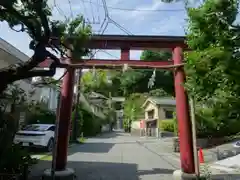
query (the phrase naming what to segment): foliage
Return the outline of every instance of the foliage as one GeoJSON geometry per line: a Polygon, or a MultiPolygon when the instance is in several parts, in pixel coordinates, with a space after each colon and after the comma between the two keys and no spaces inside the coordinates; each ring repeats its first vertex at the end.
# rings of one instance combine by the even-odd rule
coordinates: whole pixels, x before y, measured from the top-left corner
{"type": "Polygon", "coordinates": [[[109,124],[113,126],[115,124],[116,118],[116,113],[114,109],[108,109],[106,113],[105,112],[106,118],[107,119],[104,119],[103,123],[105,124],[109,124]]]}
{"type": "MultiPolygon", "coordinates": [[[[94,70],[91,70],[85,73],[82,78],[82,85],[85,92],[94,91],[108,96],[109,92],[111,92],[112,96],[128,96],[133,93],[145,93],[149,91],[148,84],[149,80],[152,75],[152,70],[134,70],[130,68],[126,71],[124,73],[119,71],[94,70]]],[[[167,72],[163,70],[156,70],[156,77],[154,87],[153,85],[152,90],[162,89],[160,95],[166,94],[171,96],[174,95],[173,76],[170,71],[167,72]]],[[[146,61],[156,61],[163,60],[165,61],[171,58],[171,51],[161,51],[157,52],[151,51],[143,51],[141,56],[141,60],[146,61]]]]}
{"type": "Polygon", "coordinates": [[[171,95],[167,93],[167,92],[162,89],[157,89],[149,91],[149,96],[158,97],[170,97],[171,95]]]}
{"type": "Polygon", "coordinates": [[[43,124],[55,124],[56,118],[56,113],[48,109],[46,104],[41,102],[35,102],[31,104],[28,111],[29,111],[28,116],[26,122],[29,124],[34,124],[38,123],[43,124]]]}
{"type": "Polygon", "coordinates": [[[233,25],[237,15],[238,9],[238,0],[220,0],[218,1],[206,0],[204,4],[197,8],[192,8],[188,9],[189,23],[187,39],[187,42],[192,51],[186,53],[186,65],[187,81],[185,85],[188,91],[188,93],[196,99],[197,109],[197,119],[199,135],[202,136],[220,136],[233,134],[240,130],[239,120],[240,116],[239,106],[240,84],[239,78],[240,58],[238,50],[239,42],[238,38],[240,33],[238,26],[233,25]]]}
{"type": "Polygon", "coordinates": [[[29,173],[24,171],[28,171],[31,166],[37,163],[37,160],[30,157],[29,153],[18,145],[11,145],[7,150],[7,151],[1,159],[0,166],[0,173],[3,174],[18,174],[29,173]]]}
{"type": "Polygon", "coordinates": [[[1,94],[0,95],[0,106],[3,113],[5,113],[9,107],[10,106],[11,106],[10,110],[11,112],[11,108],[18,106],[22,106],[20,107],[26,106],[26,100],[27,96],[25,92],[22,88],[20,88],[18,84],[11,84],[13,85],[9,85],[7,89],[1,94]],[[13,106],[14,104],[14,107],[13,106]]]}
{"type": "Polygon", "coordinates": [[[82,88],[84,91],[85,92],[92,92],[90,91],[96,92],[102,94],[108,97],[110,92],[112,96],[122,96],[123,94],[123,89],[125,88],[121,88],[122,85],[120,81],[122,73],[122,72],[115,70],[102,70],[98,69],[96,70],[92,69],[87,72],[84,73],[82,77],[82,88]]]}
{"type": "Polygon", "coordinates": [[[95,92],[100,93],[106,96],[109,96],[109,92],[111,92],[112,83],[109,81],[108,80],[108,76],[107,78],[108,72],[105,70],[90,70],[88,71],[83,73],[83,75],[81,79],[82,87],[84,92],[95,92]]]}
{"type": "Polygon", "coordinates": [[[101,132],[101,119],[93,114],[90,113],[84,110],[82,110],[82,121],[83,119],[82,126],[82,131],[80,132],[83,132],[84,136],[85,137],[90,136],[94,136],[101,132]]]}
{"type": "Polygon", "coordinates": [[[14,136],[18,126],[18,119],[15,118],[12,113],[4,113],[0,110],[0,143],[5,145],[0,147],[0,160],[1,158],[0,165],[0,173],[12,174],[17,173],[15,174],[27,173],[29,173],[24,171],[25,165],[30,166],[35,163],[35,160],[30,157],[29,157],[28,153],[23,150],[18,146],[17,145],[13,145],[13,142],[14,136]]]}
{"type": "Polygon", "coordinates": [[[23,1],[25,0],[13,1],[4,0],[0,2],[0,21],[6,21],[9,25],[10,28],[18,32],[24,32],[28,33],[32,40],[29,46],[34,52],[34,54],[31,59],[22,64],[18,64],[1,69],[0,73],[2,77],[6,77],[1,81],[0,92],[1,94],[7,87],[7,85],[17,80],[39,76],[53,76],[56,71],[56,67],[60,66],[60,61],[57,56],[56,56],[47,50],[47,46],[51,48],[62,56],[66,55],[66,50],[72,49],[73,54],[73,58],[80,58],[85,55],[89,53],[88,49],[84,48],[83,44],[85,44],[91,34],[91,30],[90,26],[86,25],[83,16],[78,16],[70,21],[63,22],[59,21],[51,21],[52,12],[48,5],[46,0],[32,1],[23,1]],[[53,61],[49,67],[49,70],[33,70],[37,65],[48,58],[52,59],[53,61]]]}
{"type": "Polygon", "coordinates": [[[142,107],[143,103],[146,101],[147,97],[147,95],[139,93],[136,93],[132,94],[128,97],[126,99],[124,103],[124,126],[125,128],[129,128],[131,126],[131,122],[133,121],[137,121],[144,116],[144,109],[142,107]]]}
{"type": "MultiPolygon", "coordinates": [[[[93,136],[94,136],[101,132],[101,126],[103,122],[103,120],[96,116],[92,113],[86,110],[80,106],[79,107],[79,117],[77,123],[77,137],[80,137],[81,133],[83,133],[84,137],[93,136]]],[[[75,113],[73,113],[72,118],[73,121],[74,117],[75,113]]]]}
{"type": "MultiPolygon", "coordinates": [[[[0,170],[1,171],[5,165],[8,165],[5,158],[7,156],[13,151],[11,150],[17,150],[12,145],[15,133],[17,130],[19,122],[19,116],[18,111],[27,109],[27,105],[26,98],[27,96],[23,89],[22,89],[16,84],[12,84],[14,85],[9,85],[7,89],[1,94],[0,101],[0,144],[4,144],[4,146],[1,146],[0,151],[0,158],[1,160],[0,165],[1,169],[0,170]]],[[[14,164],[11,165],[14,167],[14,164]]],[[[16,165],[20,165],[18,164],[16,163],[16,165]]],[[[7,169],[8,171],[11,169],[7,169]]],[[[10,168],[9,165],[8,168],[10,168]]]]}
{"type": "MultiPolygon", "coordinates": [[[[144,93],[149,91],[148,84],[150,78],[151,78],[152,74],[152,70],[134,70],[130,69],[116,77],[120,80],[120,87],[122,91],[127,96],[133,93],[144,93]]],[[[167,72],[163,70],[156,70],[156,75],[154,85],[151,90],[160,89],[161,89],[167,93],[172,95],[174,94],[173,77],[172,73],[169,71],[167,72]]],[[[143,61],[166,61],[170,59],[172,54],[168,51],[162,51],[156,52],[147,50],[142,52],[141,59],[143,61]]]]}
{"type": "Polygon", "coordinates": [[[161,131],[174,132],[175,132],[175,128],[174,130],[175,127],[174,122],[175,124],[174,119],[168,119],[166,120],[160,120],[159,127],[161,131]]]}

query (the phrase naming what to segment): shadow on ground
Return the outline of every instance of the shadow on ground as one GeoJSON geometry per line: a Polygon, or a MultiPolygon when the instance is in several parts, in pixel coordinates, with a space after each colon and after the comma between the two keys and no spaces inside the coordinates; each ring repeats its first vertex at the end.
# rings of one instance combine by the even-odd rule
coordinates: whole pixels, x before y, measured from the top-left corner
{"type": "MultiPolygon", "coordinates": [[[[137,164],[118,163],[102,162],[78,162],[68,161],[68,167],[74,169],[76,173],[77,179],[92,180],[112,180],[116,179],[133,180],[141,180],[140,176],[149,175],[173,174],[173,170],[169,169],[162,169],[158,168],[149,170],[138,170],[137,164]]],[[[51,161],[40,161],[39,164],[34,167],[29,177],[29,180],[40,180],[41,178],[42,172],[46,169],[51,167],[51,161]]]]}
{"type": "Polygon", "coordinates": [[[79,145],[71,147],[68,151],[68,155],[70,155],[78,152],[89,153],[108,153],[115,144],[113,143],[98,143],[93,142],[89,143],[86,143],[81,146],[81,144],[79,147],[79,145]]]}
{"type": "Polygon", "coordinates": [[[114,132],[104,132],[96,136],[98,138],[103,139],[114,138],[120,136],[122,136],[122,133],[116,132],[112,131],[114,132]]]}

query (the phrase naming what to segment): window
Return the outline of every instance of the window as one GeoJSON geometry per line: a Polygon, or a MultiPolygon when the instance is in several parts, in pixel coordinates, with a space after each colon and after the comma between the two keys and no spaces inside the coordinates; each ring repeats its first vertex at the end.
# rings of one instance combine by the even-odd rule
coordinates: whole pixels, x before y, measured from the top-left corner
{"type": "Polygon", "coordinates": [[[173,117],[173,111],[169,110],[165,110],[165,118],[168,119],[172,119],[173,117]]]}
{"type": "Polygon", "coordinates": [[[28,125],[23,128],[22,130],[27,131],[46,131],[46,130],[48,127],[48,125],[44,125],[32,124],[33,125],[28,125]]]}
{"type": "Polygon", "coordinates": [[[55,126],[52,126],[47,129],[50,131],[55,131],[55,126]]]}
{"type": "Polygon", "coordinates": [[[148,111],[148,119],[153,119],[154,117],[154,110],[150,110],[152,111],[148,111]]]}

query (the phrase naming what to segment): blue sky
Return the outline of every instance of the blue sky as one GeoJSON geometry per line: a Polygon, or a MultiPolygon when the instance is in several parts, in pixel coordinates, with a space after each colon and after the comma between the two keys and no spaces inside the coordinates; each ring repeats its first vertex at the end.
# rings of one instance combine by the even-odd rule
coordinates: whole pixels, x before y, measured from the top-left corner
{"type": "MultiPolygon", "coordinates": [[[[184,35],[184,27],[186,27],[186,13],[184,9],[184,6],[181,2],[170,4],[163,3],[159,0],[106,0],[110,17],[119,24],[135,35],[167,35],[180,36],[184,35]],[[137,9],[140,11],[122,10],[122,9],[137,9]]],[[[82,13],[86,19],[99,24],[93,24],[93,30],[95,31],[99,30],[100,26],[104,19],[104,14],[105,12],[103,7],[102,0],[55,0],[56,4],[55,5],[54,0],[50,0],[49,3],[50,7],[53,7],[53,19],[58,19],[63,20],[67,17],[75,16],[82,13]]],[[[0,23],[1,37],[29,56],[33,55],[32,54],[28,47],[30,40],[29,36],[25,33],[15,32],[8,28],[7,23],[0,23]]],[[[113,24],[109,24],[104,34],[127,34],[113,24]]],[[[97,58],[114,58],[105,53],[102,52],[97,54],[97,58]]],[[[140,52],[131,52],[131,59],[139,59],[140,55],[140,52]]],[[[111,51],[110,53],[115,57],[120,57],[119,51],[111,51]]],[[[59,70],[57,77],[61,73],[59,70]]]]}

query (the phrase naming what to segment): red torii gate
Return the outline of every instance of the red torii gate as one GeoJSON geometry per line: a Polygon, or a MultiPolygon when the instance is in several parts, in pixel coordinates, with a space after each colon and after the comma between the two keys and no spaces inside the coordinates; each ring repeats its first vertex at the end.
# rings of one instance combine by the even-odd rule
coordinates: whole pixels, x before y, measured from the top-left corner
{"type": "MultiPolygon", "coordinates": [[[[180,154],[182,171],[189,174],[194,174],[194,166],[193,149],[191,128],[191,124],[189,114],[189,109],[187,95],[182,84],[185,82],[185,76],[183,66],[183,49],[187,49],[184,37],[164,36],[146,36],[112,35],[93,35],[90,41],[86,46],[91,49],[121,49],[121,56],[120,60],[86,59],[83,61],[71,60],[67,62],[63,60],[61,68],[68,67],[68,70],[62,81],[60,106],[57,120],[59,121],[59,128],[57,149],[56,158],[56,170],[59,171],[65,170],[67,162],[67,155],[69,136],[70,123],[71,117],[73,98],[73,91],[75,75],[75,68],[89,68],[112,69],[120,68],[125,64],[133,68],[141,69],[142,68],[147,68],[169,69],[174,71],[176,103],[176,111],[177,115],[180,144],[180,154]],[[148,49],[155,50],[163,49],[164,48],[171,49],[173,53],[172,60],[166,61],[148,61],[130,60],[130,50],[144,50],[148,49]]],[[[41,67],[49,67],[49,61],[47,60],[39,65],[41,67]]]]}

